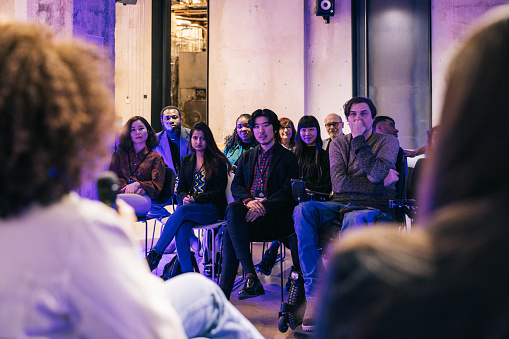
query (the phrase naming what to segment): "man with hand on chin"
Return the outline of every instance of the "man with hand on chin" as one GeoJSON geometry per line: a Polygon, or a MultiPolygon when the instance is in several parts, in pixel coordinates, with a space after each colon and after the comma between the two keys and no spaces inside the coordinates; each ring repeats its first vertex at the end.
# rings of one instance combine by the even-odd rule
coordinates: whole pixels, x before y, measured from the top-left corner
{"type": "Polygon", "coordinates": [[[316,298],[317,287],[321,280],[318,274],[323,271],[323,265],[318,248],[318,230],[327,227],[333,219],[342,218],[342,226],[341,233],[354,228],[367,227],[375,222],[390,221],[392,217],[388,202],[396,197],[395,183],[398,179],[398,173],[395,166],[399,148],[399,142],[395,136],[376,133],[371,129],[376,113],[376,108],[371,99],[364,97],[354,97],[344,104],[344,112],[351,130],[351,134],[340,136],[332,141],[329,150],[333,196],[333,200],[324,202],[310,201],[298,205],[294,212],[295,229],[298,240],[299,256],[305,284],[305,292],[307,304],[302,326],[305,331],[314,331],[313,311],[316,298]]]}
{"type": "MultiPolygon", "coordinates": [[[[257,277],[250,250],[250,242],[280,239],[288,236],[294,233],[292,215],[295,204],[291,191],[290,179],[299,177],[297,157],[294,153],[286,149],[275,141],[275,134],[279,131],[280,125],[277,115],[269,109],[258,109],[252,115],[249,122],[252,128],[254,136],[259,143],[256,147],[243,153],[237,163],[237,170],[231,186],[232,195],[235,201],[229,204],[226,213],[227,226],[225,230],[222,250],[223,256],[220,286],[229,300],[240,260],[246,276],[246,280],[244,286],[239,293],[239,299],[243,299],[255,297],[265,293],[262,285],[257,277]]],[[[297,251],[293,249],[292,254],[293,263],[298,263],[298,256],[297,251]]]]}

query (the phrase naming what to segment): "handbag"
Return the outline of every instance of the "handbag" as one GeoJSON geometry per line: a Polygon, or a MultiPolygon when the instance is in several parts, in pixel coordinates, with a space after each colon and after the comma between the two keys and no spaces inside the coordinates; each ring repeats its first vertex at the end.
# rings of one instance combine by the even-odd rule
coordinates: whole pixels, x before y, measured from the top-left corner
{"type": "MultiPolygon", "coordinates": [[[[181,267],[178,257],[177,253],[164,267],[163,272],[161,276],[162,279],[166,281],[167,280],[183,273],[181,267]]],[[[194,252],[191,252],[191,259],[194,272],[200,273],[199,270],[197,262],[195,257],[194,252]]]]}
{"type": "Polygon", "coordinates": [[[291,179],[292,194],[295,200],[300,203],[311,200],[318,201],[330,201],[330,195],[325,193],[313,191],[306,190],[306,186],[304,181],[300,179],[291,179]]]}

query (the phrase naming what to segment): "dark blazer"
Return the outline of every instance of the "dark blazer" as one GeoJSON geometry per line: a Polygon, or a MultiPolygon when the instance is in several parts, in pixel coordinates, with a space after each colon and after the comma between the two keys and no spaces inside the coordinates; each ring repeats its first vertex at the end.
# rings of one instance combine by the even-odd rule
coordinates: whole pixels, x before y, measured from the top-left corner
{"type": "MultiPolygon", "coordinates": [[[[272,148],[272,157],[268,168],[267,189],[267,199],[263,204],[268,214],[282,209],[295,206],[296,204],[291,192],[291,184],[290,179],[299,179],[298,161],[296,155],[276,142],[272,148]]],[[[259,145],[254,148],[243,153],[237,162],[237,169],[231,187],[233,197],[236,201],[240,201],[246,198],[253,198],[250,192],[254,177],[254,171],[259,151],[262,146],[259,145]]]]}
{"type": "MultiPolygon", "coordinates": [[[[224,163],[220,163],[219,168],[219,172],[216,176],[213,172],[210,178],[206,180],[204,192],[198,195],[193,195],[195,202],[199,204],[204,203],[213,203],[217,208],[222,219],[224,215],[227,204],[225,192],[228,182],[227,167],[224,163]]],[[[177,198],[180,205],[184,199],[189,193],[190,195],[195,182],[194,175],[196,163],[196,156],[194,152],[182,158],[181,168],[179,174],[179,180],[177,190],[177,198]]]]}

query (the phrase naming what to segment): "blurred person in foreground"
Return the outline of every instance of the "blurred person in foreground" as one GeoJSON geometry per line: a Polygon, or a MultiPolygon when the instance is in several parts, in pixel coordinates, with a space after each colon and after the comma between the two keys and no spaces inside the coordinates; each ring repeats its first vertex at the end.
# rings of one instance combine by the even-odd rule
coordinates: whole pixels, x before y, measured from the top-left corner
{"type": "Polygon", "coordinates": [[[80,198],[73,192],[85,178],[93,178],[98,170],[106,167],[109,150],[107,139],[113,140],[113,105],[110,80],[114,79],[96,50],[77,42],[57,42],[45,26],[10,23],[1,23],[0,28],[0,114],[2,121],[0,128],[0,298],[0,337],[6,338],[46,337],[51,338],[142,338],[230,337],[262,338],[256,330],[226,299],[216,284],[198,274],[185,274],[165,283],[149,272],[146,262],[138,256],[140,249],[131,236],[130,222],[135,221],[133,209],[117,198],[119,213],[99,202],[80,198]]]}
{"type": "Polygon", "coordinates": [[[509,229],[507,225],[509,218],[509,181],[504,179],[509,171],[509,164],[504,157],[506,146],[501,138],[507,133],[509,98],[509,6],[505,5],[496,9],[487,16],[457,52],[450,65],[442,114],[440,142],[424,171],[430,174],[419,193],[421,205],[420,227],[413,228],[410,234],[404,234],[390,228],[375,228],[347,235],[340,243],[329,271],[328,284],[324,290],[317,334],[319,338],[509,338],[509,296],[506,289],[509,284],[509,229]]]}

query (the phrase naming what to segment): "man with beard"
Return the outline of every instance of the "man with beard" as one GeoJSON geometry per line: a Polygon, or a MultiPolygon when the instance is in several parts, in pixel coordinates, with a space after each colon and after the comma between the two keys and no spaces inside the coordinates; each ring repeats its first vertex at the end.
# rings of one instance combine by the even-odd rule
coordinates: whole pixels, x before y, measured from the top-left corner
{"type": "Polygon", "coordinates": [[[163,108],[160,114],[163,131],[156,135],[159,140],[159,144],[154,150],[163,157],[165,164],[175,172],[177,177],[180,169],[181,159],[188,154],[188,146],[190,129],[181,126],[181,112],[176,106],[168,106],[163,108]]]}

